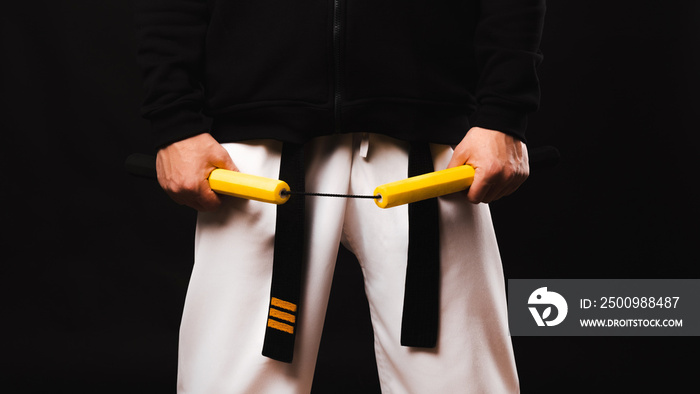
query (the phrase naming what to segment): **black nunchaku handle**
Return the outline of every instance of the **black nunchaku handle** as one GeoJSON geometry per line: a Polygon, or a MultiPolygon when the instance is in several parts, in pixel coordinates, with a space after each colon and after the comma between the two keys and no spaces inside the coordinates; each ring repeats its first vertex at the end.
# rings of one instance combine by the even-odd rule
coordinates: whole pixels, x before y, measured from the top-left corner
{"type": "Polygon", "coordinates": [[[156,158],[154,155],[150,155],[139,153],[133,153],[128,156],[125,161],[125,169],[129,174],[150,179],[157,179],[156,162],[156,158]]]}
{"type": "Polygon", "coordinates": [[[554,146],[547,145],[533,148],[528,148],[528,152],[530,168],[537,170],[544,168],[550,168],[556,166],[560,160],[560,151],[554,146]]]}
{"type": "MultiPolygon", "coordinates": [[[[157,179],[156,164],[155,166],[156,159],[154,155],[150,155],[139,153],[133,153],[126,158],[125,163],[125,168],[127,172],[133,175],[152,179],[157,179]]],[[[558,164],[560,158],[560,154],[557,148],[553,146],[542,146],[528,149],[528,153],[531,169],[537,169],[553,167],[558,164]]]]}

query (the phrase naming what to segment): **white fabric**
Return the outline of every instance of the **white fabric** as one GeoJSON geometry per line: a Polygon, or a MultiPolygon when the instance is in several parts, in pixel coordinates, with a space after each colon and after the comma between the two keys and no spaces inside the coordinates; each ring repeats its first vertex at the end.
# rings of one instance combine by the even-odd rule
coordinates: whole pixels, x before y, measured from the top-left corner
{"type": "Polygon", "coordinates": [[[362,134],[359,153],[360,157],[366,159],[368,155],[369,151],[369,133],[362,133],[362,134]]]}
{"type": "MultiPolygon", "coordinates": [[[[293,364],[288,364],[265,358],[261,353],[267,317],[272,263],[276,205],[227,197],[221,210],[199,215],[196,234],[195,263],[189,287],[181,326],[178,383],[178,393],[306,393],[310,390],[337,253],[340,242],[356,255],[362,268],[374,331],[377,365],[383,393],[518,393],[518,381],[507,324],[504,278],[488,206],[469,204],[462,192],[439,198],[441,246],[441,305],[438,346],[434,349],[409,348],[400,346],[400,330],[404,287],[408,233],[407,205],[380,210],[371,199],[305,197],[307,210],[304,284],[293,364]]],[[[408,144],[377,134],[324,136],[309,143],[305,153],[307,160],[306,188],[308,192],[371,194],[377,185],[406,178],[408,144]]],[[[278,178],[281,144],[272,140],[224,145],[241,171],[273,178],[278,178]]],[[[451,147],[432,145],[436,171],[445,168],[452,153],[451,147]]]]}

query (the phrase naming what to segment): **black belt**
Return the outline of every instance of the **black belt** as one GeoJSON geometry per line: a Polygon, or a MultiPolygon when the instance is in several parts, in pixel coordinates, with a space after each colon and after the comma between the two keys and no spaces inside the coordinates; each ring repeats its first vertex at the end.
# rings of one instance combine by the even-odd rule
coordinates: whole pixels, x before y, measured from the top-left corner
{"type": "MultiPolygon", "coordinates": [[[[409,241],[401,337],[401,345],[416,347],[435,347],[437,340],[439,301],[439,236],[437,199],[433,198],[409,204],[409,241]]],[[[278,205],[276,222],[271,292],[267,325],[262,354],[276,360],[292,363],[302,287],[305,199],[293,198],[284,204],[278,205]]],[[[292,190],[304,191],[304,161],[302,145],[284,143],[282,153],[279,178],[286,180],[292,190]]],[[[432,157],[428,143],[411,143],[408,162],[408,177],[414,176],[433,171],[432,157]]]]}
{"type": "MultiPolygon", "coordinates": [[[[271,290],[268,318],[262,354],[273,359],[289,363],[292,361],[295,337],[297,332],[296,325],[299,314],[303,255],[305,212],[305,198],[292,198],[284,204],[277,205],[277,210],[271,290]]],[[[291,190],[305,190],[304,179],[304,167],[303,146],[284,142],[281,159],[279,179],[284,179],[289,185],[291,190]]]]}

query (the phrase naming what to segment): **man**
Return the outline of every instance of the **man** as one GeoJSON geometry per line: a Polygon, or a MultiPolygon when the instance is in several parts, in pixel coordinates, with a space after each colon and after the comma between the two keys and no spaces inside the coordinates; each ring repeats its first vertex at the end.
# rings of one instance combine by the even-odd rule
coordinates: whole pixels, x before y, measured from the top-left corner
{"type": "Polygon", "coordinates": [[[140,43],[139,56],[147,92],[143,112],[152,122],[159,183],[176,202],[200,210],[197,226],[195,262],[181,324],[178,387],[181,393],[309,392],[312,379],[337,249],[341,242],[356,254],[363,270],[374,330],[377,365],[383,392],[518,392],[518,381],[507,326],[502,268],[487,204],[514,192],[529,174],[524,134],[527,114],[537,109],[539,94],[536,68],[541,58],[538,51],[545,8],[543,0],[350,1],[346,0],[297,2],[209,0],[139,0],[137,14],[140,43]],[[292,191],[350,194],[370,194],[375,186],[421,173],[466,164],[474,166],[476,173],[470,190],[416,204],[381,210],[368,200],[293,196],[281,206],[218,196],[208,188],[207,176],[215,167],[290,181],[292,191]],[[204,126],[203,114],[214,119],[210,129],[204,126]]]}

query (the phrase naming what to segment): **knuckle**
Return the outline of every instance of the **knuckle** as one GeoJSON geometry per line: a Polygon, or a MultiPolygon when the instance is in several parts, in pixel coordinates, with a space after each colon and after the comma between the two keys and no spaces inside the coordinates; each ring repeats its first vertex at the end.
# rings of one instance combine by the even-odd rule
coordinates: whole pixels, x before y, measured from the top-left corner
{"type": "Polygon", "coordinates": [[[174,195],[178,195],[180,194],[180,190],[177,184],[171,182],[167,182],[162,185],[163,190],[164,190],[169,194],[174,195]]]}
{"type": "Polygon", "coordinates": [[[482,164],[484,165],[479,165],[477,168],[477,172],[483,180],[484,179],[489,179],[493,177],[492,165],[488,164],[482,164]]]}
{"type": "Polygon", "coordinates": [[[188,182],[171,183],[169,187],[169,192],[183,199],[189,200],[193,198],[199,194],[199,187],[194,182],[186,181],[188,182]]]}
{"type": "Polygon", "coordinates": [[[529,177],[529,170],[527,169],[517,169],[519,170],[513,171],[512,182],[511,180],[512,183],[521,184],[529,177]]]}
{"type": "Polygon", "coordinates": [[[500,172],[501,178],[505,181],[510,181],[516,177],[517,173],[513,168],[509,167],[504,167],[500,172]]]}
{"type": "Polygon", "coordinates": [[[469,157],[469,152],[468,148],[461,144],[455,147],[453,153],[453,157],[459,158],[460,161],[465,162],[466,162],[468,157],[469,157]]]}
{"type": "Polygon", "coordinates": [[[199,187],[197,183],[191,180],[187,180],[180,185],[182,192],[191,193],[195,193],[197,192],[199,187]]]}
{"type": "Polygon", "coordinates": [[[494,162],[484,167],[484,178],[492,183],[494,182],[498,182],[502,181],[508,177],[509,175],[501,164],[496,162],[494,162]]]}

